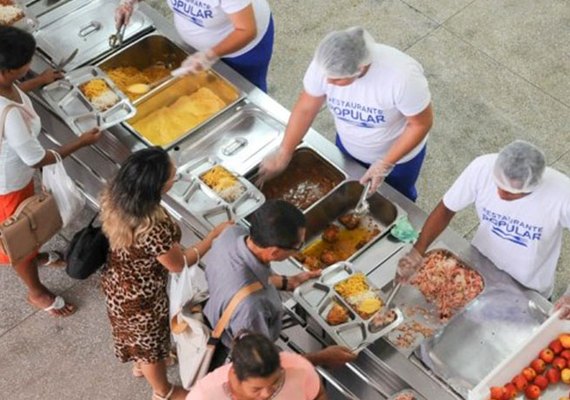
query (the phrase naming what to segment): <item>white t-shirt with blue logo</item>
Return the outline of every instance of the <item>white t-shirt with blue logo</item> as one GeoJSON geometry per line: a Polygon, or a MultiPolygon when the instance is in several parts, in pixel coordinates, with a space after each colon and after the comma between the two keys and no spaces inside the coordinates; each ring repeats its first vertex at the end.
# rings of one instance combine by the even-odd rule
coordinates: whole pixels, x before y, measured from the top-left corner
{"type": "Polygon", "coordinates": [[[197,50],[204,51],[218,44],[233,31],[234,27],[228,15],[241,11],[249,5],[253,5],[257,28],[257,37],[241,49],[223,57],[234,57],[244,54],[259,43],[268,29],[270,18],[270,7],[266,0],[168,0],[168,3],[174,14],[174,24],[182,39],[197,50]]]}
{"type": "Polygon", "coordinates": [[[505,271],[522,284],[548,297],[552,294],[554,284],[555,272],[561,249],[563,228],[570,228],[570,178],[554,169],[546,168],[542,181],[533,192],[522,198],[511,201],[502,200],[498,195],[496,185],[493,179],[493,168],[498,154],[490,154],[476,158],[462,173],[445,195],[443,201],[448,209],[457,212],[474,203],[480,224],[472,243],[481,253],[487,257],[500,269],[505,271]]]}
{"type": "MultiPolygon", "coordinates": [[[[337,131],[344,146],[352,156],[366,163],[372,163],[386,154],[405,129],[406,117],[417,115],[430,104],[431,96],[422,66],[410,56],[392,47],[375,43],[372,52],[372,62],[367,73],[347,86],[338,86],[327,83],[327,78],[324,72],[313,59],[304,77],[304,89],[310,95],[317,97],[326,95],[327,105],[334,118],[337,131]]],[[[407,162],[420,152],[427,138],[398,162],[407,162]]]]}

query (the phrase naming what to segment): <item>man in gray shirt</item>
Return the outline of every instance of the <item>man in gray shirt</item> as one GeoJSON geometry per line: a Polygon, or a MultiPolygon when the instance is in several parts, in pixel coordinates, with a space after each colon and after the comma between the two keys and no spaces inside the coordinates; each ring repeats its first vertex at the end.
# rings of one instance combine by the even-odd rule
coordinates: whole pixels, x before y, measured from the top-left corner
{"type": "MultiPolygon", "coordinates": [[[[277,288],[290,291],[307,280],[318,276],[321,271],[305,272],[288,277],[273,274],[270,268],[270,262],[284,260],[300,250],[304,244],[305,232],[305,218],[301,211],[291,204],[281,200],[273,200],[267,202],[252,215],[250,234],[244,227],[234,226],[226,229],[213,243],[211,248],[204,258],[210,297],[204,309],[204,313],[211,326],[215,326],[231,299],[239,289],[257,281],[262,282],[263,289],[250,295],[236,309],[227,328],[222,335],[222,344],[229,349],[233,336],[245,329],[264,334],[274,341],[278,339],[281,330],[282,304],[277,288]]],[[[305,355],[315,365],[337,366],[353,360],[356,356],[346,348],[338,346],[331,346],[323,350],[305,355]]]]}

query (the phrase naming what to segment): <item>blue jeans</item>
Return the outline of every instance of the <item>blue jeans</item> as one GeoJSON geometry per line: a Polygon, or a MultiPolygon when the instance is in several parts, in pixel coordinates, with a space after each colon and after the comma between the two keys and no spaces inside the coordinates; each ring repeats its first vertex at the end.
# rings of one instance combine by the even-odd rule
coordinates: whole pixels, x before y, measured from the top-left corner
{"type": "MultiPolygon", "coordinates": [[[[415,184],[418,178],[426,153],[427,146],[424,146],[420,152],[413,158],[405,163],[397,164],[389,175],[388,175],[384,181],[412,201],[415,202],[418,196],[415,184]]],[[[345,148],[342,143],[340,138],[337,133],[335,143],[341,152],[357,162],[366,168],[369,168],[370,164],[361,161],[352,156],[345,148]]]]}
{"type": "Polygon", "coordinates": [[[274,39],[274,27],[273,18],[270,17],[269,25],[265,34],[259,43],[247,52],[239,56],[230,58],[222,58],[222,61],[231,67],[256,86],[263,91],[267,93],[267,79],[268,69],[272,54],[274,39]]]}

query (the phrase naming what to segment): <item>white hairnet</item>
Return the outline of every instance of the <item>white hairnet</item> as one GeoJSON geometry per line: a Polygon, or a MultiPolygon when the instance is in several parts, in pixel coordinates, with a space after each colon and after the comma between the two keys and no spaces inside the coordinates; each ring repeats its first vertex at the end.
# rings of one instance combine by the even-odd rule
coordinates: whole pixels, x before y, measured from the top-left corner
{"type": "Polygon", "coordinates": [[[357,76],[361,73],[360,68],[371,63],[371,54],[370,50],[374,40],[368,32],[362,27],[353,27],[342,31],[335,31],[328,34],[320,43],[315,53],[315,61],[325,72],[328,78],[349,78],[357,76]]]}
{"type": "Polygon", "coordinates": [[[535,146],[525,141],[518,140],[511,143],[501,150],[495,163],[494,170],[494,178],[498,187],[511,193],[529,193],[533,191],[540,182],[546,166],[545,154],[535,146]]]}

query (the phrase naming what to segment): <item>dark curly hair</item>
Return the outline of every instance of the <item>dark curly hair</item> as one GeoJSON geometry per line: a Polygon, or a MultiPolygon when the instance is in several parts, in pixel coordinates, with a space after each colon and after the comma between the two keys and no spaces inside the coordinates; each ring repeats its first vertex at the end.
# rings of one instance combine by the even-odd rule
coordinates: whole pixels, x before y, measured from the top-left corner
{"type": "Polygon", "coordinates": [[[34,37],[29,33],[17,28],[9,26],[0,26],[0,69],[1,71],[18,69],[31,62],[34,53],[36,48],[36,42],[34,37]]]}

